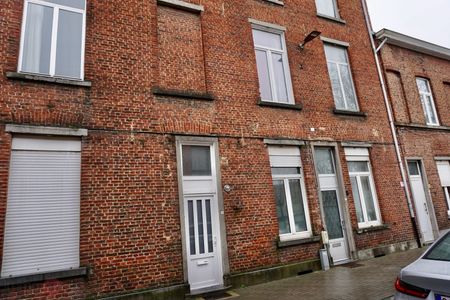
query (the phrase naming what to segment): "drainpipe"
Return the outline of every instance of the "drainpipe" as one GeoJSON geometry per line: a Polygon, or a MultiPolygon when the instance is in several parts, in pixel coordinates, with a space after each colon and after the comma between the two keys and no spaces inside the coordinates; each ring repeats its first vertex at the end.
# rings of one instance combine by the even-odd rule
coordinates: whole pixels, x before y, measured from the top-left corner
{"type": "Polygon", "coordinates": [[[375,58],[378,74],[381,84],[385,105],[387,110],[390,127],[392,134],[394,142],[395,149],[400,170],[403,184],[405,191],[410,215],[413,228],[417,241],[419,248],[421,246],[418,229],[415,220],[415,215],[412,204],[410,192],[408,188],[407,182],[407,178],[405,168],[402,157],[395,126],[392,110],[389,100],[385,81],[378,54],[387,41],[387,38],[384,39],[377,49],[373,35],[373,31],[371,23],[369,16],[368,11],[366,0],[361,0],[365,18],[366,24],[369,34],[370,41],[375,58]]]}

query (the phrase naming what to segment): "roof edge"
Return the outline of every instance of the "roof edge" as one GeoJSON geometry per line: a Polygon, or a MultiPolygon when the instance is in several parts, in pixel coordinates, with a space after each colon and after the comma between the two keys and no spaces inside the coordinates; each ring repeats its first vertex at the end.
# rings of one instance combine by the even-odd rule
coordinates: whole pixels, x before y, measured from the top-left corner
{"type": "Polygon", "coordinates": [[[387,29],[382,29],[374,34],[377,39],[382,40],[387,39],[387,43],[407,49],[422,53],[450,61],[450,49],[448,48],[431,43],[387,29]]]}

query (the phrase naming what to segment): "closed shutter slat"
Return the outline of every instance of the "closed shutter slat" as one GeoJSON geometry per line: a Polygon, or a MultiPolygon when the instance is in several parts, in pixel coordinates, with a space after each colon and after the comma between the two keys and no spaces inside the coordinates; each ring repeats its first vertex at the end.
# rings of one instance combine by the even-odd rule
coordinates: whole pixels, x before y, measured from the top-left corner
{"type": "MultiPolygon", "coordinates": [[[[52,151],[26,151],[26,142],[24,138],[20,143],[20,150],[12,150],[11,155],[10,176],[9,181],[2,268],[1,273],[2,277],[27,275],[31,274],[75,268],[79,267],[79,244],[80,152],[55,151],[52,147],[52,151]]],[[[34,141],[32,147],[38,149],[36,145],[45,147],[45,139],[42,143],[34,141]]],[[[51,147],[55,145],[64,149],[64,145],[51,141],[51,147]]]]}

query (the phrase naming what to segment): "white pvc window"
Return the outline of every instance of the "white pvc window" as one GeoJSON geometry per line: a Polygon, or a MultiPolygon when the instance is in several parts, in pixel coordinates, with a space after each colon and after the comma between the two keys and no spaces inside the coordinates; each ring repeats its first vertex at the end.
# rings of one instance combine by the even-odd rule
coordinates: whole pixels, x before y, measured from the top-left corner
{"type": "Polygon", "coordinates": [[[311,227],[303,176],[300,154],[300,149],[297,147],[269,147],[270,162],[276,203],[277,214],[279,225],[280,240],[288,240],[311,237],[311,227]]]}
{"type": "Polygon", "coordinates": [[[381,225],[381,221],[377,198],[375,190],[374,182],[371,170],[368,150],[364,148],[346,148],[345,150],[350,179],[351,180],[352,192],[356,210],[358,225],[359,228],[381,225]]]}
{"type": "Polygon", "coordinates": [[[439,125],[439,122],[434,102],[433,96],[431,91],[430,84],[428,80],[423,78],[416,78],[416,81],[420,96],[421,103],[423,108],[426,120],[426,125],[439,125]]]}
{"type": "Polygon", "coordinates": [[[284,35],[284,32],[274,29],[261,26],[253,25],[253,36],[256,58],[259,83],[261,100],[265,101],[289,104],[294,104],[294,100],[290,73],[284,35]]]}
{"type": "Polygon", "coordinates": [[[438,171],[440,180],[448,206],[448,210],[447,214],[450,219],[450,161],[438,161],[437,164],[438,171]]]}
{"type": "Polygon", "coordinates": [[[21,44],[18,68],[19,72],[36,74],[47,76],[68,78],[82,80],[84,77],[84,54],[86,10],[86,0],[25,0],[22,27],[21,44]]]}
{"type": "Polygon", "coordinates": [[[334,18],[338,18],[339,17],[336,0],[316,0],[317,13],[323,15],[329,16],[334,18]]]}
{"type": "Polygon", "coordinates": [[[345,47],[337,46],[329,44],[325,44],[325,51],[330,80],[332,85],[332,90],[336,108],[340,110],[358,111],[359,109],[357,102],[355,90],[348,59],[347,50],[345,47]]]}

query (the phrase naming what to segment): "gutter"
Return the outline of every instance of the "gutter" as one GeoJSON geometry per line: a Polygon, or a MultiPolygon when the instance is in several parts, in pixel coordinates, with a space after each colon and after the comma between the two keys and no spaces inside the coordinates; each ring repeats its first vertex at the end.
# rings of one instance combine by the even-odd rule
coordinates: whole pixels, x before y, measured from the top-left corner
{"type": "Polygon", "coordinates": [[[383,96],[388,115],[389,122],[391,131],[393,137],[395,149],[403,183],[403,187],[405,191],[407,203],[408,207],[414,232],[416,236],[419,248],[421,245],[420,240],[420,236],[415,220],[415,215],[408,186],[407,178],[405,168],[403,161],[399,144],[393,116],[392,109],[389,100],[388,94],[384,77],[378,54],[387,41],[387,38],[384,39],[377,49],[373,35],[373,31],[369,16],[368,11],[366,0],[361,0],[365,18],[366,24],[368,31],[372,49],[374,54],[379,78],[380,79],[383,96]]]}

